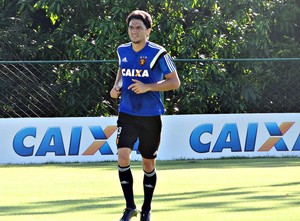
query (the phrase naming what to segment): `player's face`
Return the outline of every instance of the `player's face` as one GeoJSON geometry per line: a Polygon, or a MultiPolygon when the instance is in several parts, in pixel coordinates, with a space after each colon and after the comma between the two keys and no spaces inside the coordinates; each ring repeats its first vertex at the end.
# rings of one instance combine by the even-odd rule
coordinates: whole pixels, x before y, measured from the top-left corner
{"type": "Polygon", "coordinates": [[[132,42],[133,43],[137,44],[146,42],[147,39],[150,33],[150,29],[147,29],[143,22],[140,20],[136,19],[132,19],[129,24],[128,31],[129,36],[132,42]]]}

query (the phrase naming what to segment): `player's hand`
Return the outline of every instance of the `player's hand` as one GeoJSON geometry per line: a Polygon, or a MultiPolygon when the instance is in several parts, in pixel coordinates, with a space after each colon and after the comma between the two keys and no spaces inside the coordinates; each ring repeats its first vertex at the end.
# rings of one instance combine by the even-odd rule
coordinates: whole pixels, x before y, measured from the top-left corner
{"type": "Polygon", "coordinates": [[[121,93],[121,88],[117,86],[116,86],[112,88],[110,92],[110,96],[113,98],[115,98],[115,99],[119,97],[121,93]]]}
{"type": "Polygon", "coordinates": [[[146,84],[145,84],[138,80],[134,79],[131,80],[134,82],[134,83],[129,86],[128,89],[131,90],[137,94],[141,94],[146,92],[150,90],[149,86],[146,84]]]}

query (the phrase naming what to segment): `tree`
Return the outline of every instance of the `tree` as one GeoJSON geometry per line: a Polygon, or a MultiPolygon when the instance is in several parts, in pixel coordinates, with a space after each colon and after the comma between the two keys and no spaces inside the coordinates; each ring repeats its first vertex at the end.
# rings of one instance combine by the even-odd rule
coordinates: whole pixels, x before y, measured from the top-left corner
{"type": "MultiPolygon", "coordinates": [[[[176,62],[182,82],[180,90],[165,93],[165,101],[168,114],[199,113],[227,113],[256,112],[263,104],[271,102],[271,98],[266,95],[266,89],[275,90],[280,82],[280,76],[285,75],[297,81],[299,77],[299,71],[294,63],[264,62],[213,62],[212,59],[233,58],[298,57],[299,53],[300,29],[298,25],[300,17],[300,5],[298,0],[241,0],[237,1],[227,0],[195,0],[191,1],[157,0],[140,1],[122,0],[113,1],[109,0],[23,0],[15,1],[2,1],[0,16],[6,21],[0,24],[1,48],[1,60],[7,59],[14,60],[117,60],[116,48],[119,44],[129,41],[125,21],[126,16],[135,8],[146,10],[154,17],[154,25],[150,40],[158,43],[164,46],[174,59],[205,59],[200,62],[176,62]]],[[[109,89],[113,82],[117,64],[112,62],[108,65],[90,65],[76,64],[53,66],[57,77],[54,83],[64,88],[57,91],[62,102],[66,107],[62,114],[68,116],[103,115],[116,114],[109,109],[114,105],[108,94],[109,89]],[[87,89],[85,83],[91,83],[87,89]],[[91,96],[88,89],[94,92],[91,96]]],[[[271,106],[264,109],[267,111],[280,111],[287,110],[285,106],[272,100],[271,106]]],[[[296,101],[297,97],[287,99],[296,101]]]]}

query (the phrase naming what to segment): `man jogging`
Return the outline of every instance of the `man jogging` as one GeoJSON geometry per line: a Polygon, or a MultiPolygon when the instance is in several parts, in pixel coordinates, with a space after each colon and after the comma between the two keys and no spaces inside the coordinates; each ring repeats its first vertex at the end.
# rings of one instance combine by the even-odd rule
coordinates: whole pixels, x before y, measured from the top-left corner
{"type": "Polygon", "coordinates": [[[128,32],[131,42],[119,46],[117,50],[119,61],[119,68],[114,85],[110,92],[111,98],[117,98],[121,95],[117,125],[118,127],[117,143],[118,153],[118,169],[119,177],[126,203],[126,207],[120,221],[129,221],[133,216],[137,216],[138,212],[134,199],[133,186],[133,178],[130,167],[130,156],[135,143],[139,139],[139,144],[138,149],[141,154],[144,173],[143,187],[144,189],[144,201],[141,209],[141,213],[140,221],[150,221],[151,208],[151,204],[157,178],[156,173],[156,161],[157,153],[160,142],[162,125],[161,116],[164,112],[164,106],[159,92],[178,89],[180,85],[180,81],[177,73],[176,68],[169,55],[163,47],[148,40],[152,26],[152,21],[151,17],[147,12],[139,10],[134,10],[127,18],[128,32]]]}

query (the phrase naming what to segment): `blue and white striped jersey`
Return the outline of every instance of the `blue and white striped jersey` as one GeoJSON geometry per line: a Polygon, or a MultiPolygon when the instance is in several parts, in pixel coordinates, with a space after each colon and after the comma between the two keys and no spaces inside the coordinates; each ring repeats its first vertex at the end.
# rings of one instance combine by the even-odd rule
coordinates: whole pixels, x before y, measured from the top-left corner
{"type": "Polygon", "coordinates": [[[136,94],[127,88],[133,83],[132,79],[136,79],[146,84],[158,82],[162,80],[164,75],[168,74],[176,70],[175,66],[169,55],[163,47],[154,43],[148,41],[143,49],[136,53],[132,48],[132,43],[123,44],[119,46],[117,50],[119,61],[119,65],[122,75],[122,82],[121,97],[119,111],[128,114],[139,116],[156,116],[164,113],[164,108],[160,92],[147,92],[143,94],[136,94]]]}

